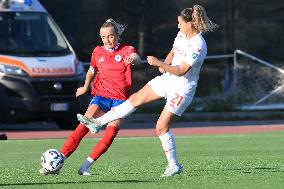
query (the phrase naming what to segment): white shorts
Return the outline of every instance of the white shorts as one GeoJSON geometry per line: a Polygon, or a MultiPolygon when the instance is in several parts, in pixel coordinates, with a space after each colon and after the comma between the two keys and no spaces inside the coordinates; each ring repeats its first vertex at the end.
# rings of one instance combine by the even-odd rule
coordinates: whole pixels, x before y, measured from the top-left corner
{"type": "Polygon", "coordinates": [[[155,77],[155,78],[148,82],[148,83],[155,93],[160,96],[166,99],[166,103],[165,107],[168,111],[173,113],[176,115],[181,116],[183,112],[184,112],[191,102],[195,93],[196,89],[196,82],[194,82],[194,85],[187,83],[178,82],[173,80],[169,75],[163,74],[163,75],[155,77]]]}

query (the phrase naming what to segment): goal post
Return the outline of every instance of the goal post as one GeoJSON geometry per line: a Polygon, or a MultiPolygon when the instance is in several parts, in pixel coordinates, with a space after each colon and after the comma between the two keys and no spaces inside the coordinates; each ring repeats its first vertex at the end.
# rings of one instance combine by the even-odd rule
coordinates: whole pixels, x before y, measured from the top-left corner
{"type": "Polygon", "coordinates": [[[230,91],[230,96],[234,98],[238,109],[245,110],[261,110],[284,109],[284,71],[283,69],[268,62],[260,59],[250,54],[240,50],[235,50],[234,55],[234,65],[233,78],[232,85],[230,91]]]}

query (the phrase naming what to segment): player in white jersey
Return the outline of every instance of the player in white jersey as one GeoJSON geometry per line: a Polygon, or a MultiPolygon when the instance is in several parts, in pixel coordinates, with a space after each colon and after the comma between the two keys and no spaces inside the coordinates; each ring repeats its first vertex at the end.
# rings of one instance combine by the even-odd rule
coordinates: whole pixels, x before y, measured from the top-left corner
{"type": "MultiPolygon", "coordinates": [[[[167,72],[162,75],[155,78],[150,81],[149,84],[155,93],[162,97],[167,99],[165,108],[172,113],[180,116],[185,110],[191,102],[196,90],[200,69],[203,63],[206,56],[207,50],[206,43],[200,33],[189,39],[186,39],[186,36],[180,31],[177,36],[174,43],[173,47],[173,51],[174,55],[170,66],[180,67],[185,65],[181,64],[188,64],[184,66],[191,68],[182,75],[177,75],[167,72]]],[[[148,58],[149,63],[157,61],[153,56],[148,58]]]]}
{"type": "Polygon", "coordinates": [[[86,117],[78,113],[78,120],[87,127],[89,128],[92,133],[97,133],[101,127],[109,122],[120,118],[124,118],[136,110],[137,107],[146,103],[154,101],[162,98],[166,98],[166,105],[161,113],[156,125],[156,130],[160,139],[168,161],[168,165],[162,176],[173,176],[182,172],[182,167],[179,163],[177,158],[175,140],[174,135],[169,131],[170,124],[173,120],[175,115],[180,116],[190,104],[194,95],[197,85],[200,69],[204,61],[207,51],[206,43],[201,34],[214,30],[217,26],[206,15],[206,13],[203,7],[199,5],[194,5],[193,7],[182,10],[178,18],[178,27],[180,30],[176,37],[171,51],[163,62],[152,56],[147,57],[148,62],[150,65],[158,67],[161,72],[165,72],[164,74],[153,79],[141,89],[137,92],[131,95],[129,99],[120,105],[115,107],[111,111],[96,119],[86,117]]]}

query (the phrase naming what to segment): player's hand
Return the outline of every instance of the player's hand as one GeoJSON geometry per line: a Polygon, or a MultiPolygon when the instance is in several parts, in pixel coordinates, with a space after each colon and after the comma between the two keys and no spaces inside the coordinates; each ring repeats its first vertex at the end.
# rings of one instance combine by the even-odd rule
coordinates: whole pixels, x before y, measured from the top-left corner
{"type": "Polygon", "coordinates": [[[165,73],[165,70],[163,68],[159,67],[159,72],[161,73],[165,73]]]}
{"type": "Polygon", "coordinates": [[[83,87],[79,87],[76,92],[76,97],[80,96],[84,94],[88,91],[88,88],[83,87]]]}
{"type": "Polygon", "coordinates": [[[157,67],[161,66],[162,62],[157,59],[156,57],[152,56],[147,56],[147,60],[150,65],[155,66],[159,66],[157,67]]]}
{"type": "Polygon", "coordinates": [[[134,63],[134,58],[130,56],[128,56],[124,58],[125,65],[132,64],[134,63]]]}

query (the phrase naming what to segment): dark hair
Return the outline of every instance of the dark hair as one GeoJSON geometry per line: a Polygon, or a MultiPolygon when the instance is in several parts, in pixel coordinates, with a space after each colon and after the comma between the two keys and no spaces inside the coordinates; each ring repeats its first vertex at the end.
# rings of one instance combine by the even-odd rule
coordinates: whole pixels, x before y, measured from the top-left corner
{"type": "Polygon", "coordinates": [[[192,21],[192,14],[193,10],[192,12],[193,9],[191,8],[186,8],[181,11],[180,15],[183,19],[184,21],[188,22],[192,21]]]}

